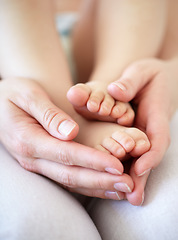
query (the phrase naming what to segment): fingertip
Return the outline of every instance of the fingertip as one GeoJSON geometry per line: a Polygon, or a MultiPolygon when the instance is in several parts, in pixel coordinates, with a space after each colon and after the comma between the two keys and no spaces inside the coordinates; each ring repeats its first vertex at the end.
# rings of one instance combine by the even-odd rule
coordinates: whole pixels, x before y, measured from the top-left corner
{"type": "Polygon", "coordinates": [[[135,172],[136,172],[135,165],[137,162],[136,160],[135,163],[131,168],[130,174],[133,180],[134,184],[134,188],[132,193],[127,193],[127,198],[130,203],[135,206],[141,206],[143,204],[144,200],[144,191],[149,174],[148,172],[142,176],[139,177],[135,172]]]}
{"type": "Polygon", "coordinates": [[[134,168],[134,173],[135,173],[137,177],[148,176],[150,172],[153,167],[154,166],[149,165],[152,163],[149,160],[149,156],[146,152],[146,154],[144,154],[139,158],[136,160],[134,168]]]}
{"type": "Polygon", "coordinates": [[[144,191],[138,190],[140,191],[134,191],[131,193],[126,193],[126,197],[129,202],[134,206],[142,206],[144,201],[144,191]]]}
{"type": "Polygon", "coordinates": [[[124,171],[124,168],[122,163],[117,158],[113,156],[108,154],[107,161],[105,164],[105,171],[111,174],[118,175],[122,175],[124,171]]]}

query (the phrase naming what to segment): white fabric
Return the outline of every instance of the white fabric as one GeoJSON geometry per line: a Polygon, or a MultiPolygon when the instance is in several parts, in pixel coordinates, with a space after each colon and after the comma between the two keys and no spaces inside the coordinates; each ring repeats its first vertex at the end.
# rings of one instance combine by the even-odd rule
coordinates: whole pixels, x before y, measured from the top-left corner
{"type": "Polygon", "coordinates": [[[101,239],[94,225],[89,216],[80,203],[70,194],[61,188],[55,183],[43,177],[33,173],[28,172],[21,167],[4,149],[0,144],[0,240],[60,240],[69,240],[92,240],[100,240],[101,239]]]}

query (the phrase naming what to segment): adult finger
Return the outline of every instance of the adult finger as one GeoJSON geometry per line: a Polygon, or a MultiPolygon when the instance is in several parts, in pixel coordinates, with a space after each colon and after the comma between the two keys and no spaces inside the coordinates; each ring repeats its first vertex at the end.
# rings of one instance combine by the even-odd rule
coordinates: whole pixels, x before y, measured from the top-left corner
{"type": "Polygon", "coordinates": [[[71,140],[77,136],[79,129],[79,127],[77,123],[68,115],[63,111],[54,105],[49,99],[45,98],[40,98],[33,102],[33,106],[32,104],[30,110],[32,116],[34,116],[39,123],[53,136],[59,139],[64,140],[71,140]]]}
{"type": "Polygon", "coordinates": [[[70,188],[81,188],[90,189],[105,190],[114,191],[131,192],[133,189],[133,182],[130,176],[124,174],[121,176],[117,176],[112,174],[101,172],[96,171],[92,169],[89,169],[76,166],[68,166],[43,159],[36,159],[34,162],[33,169],[34,171],[47,177],[61,184],[70,188]]]}
{"type": "MultiPolygon", "coordinates": [[[[9,94],[8,99],[12,102],[17,106],[22,109],[33,117],[53,136],[59,139],[64,140],[71,140],[77,136],[79,129],[78,125],[70,116],[53,104],[49,97],[41,87],[35,82],[31,80],[25,79],[18,79],[18,89],[15,89],[15,93],[9,94]]],[[[10,86],[15,84],[16,80],[7,79],[9,80],[4,81],[4,85],[11,84],[10,86]]]]}
{"type": "Polygon", "coordinates": [[[91,197],[95,197],[104,199],[121,200],[125,199],[125,193],[118,191],[112,191],[93,189],[77,188],[66,188],[71,192],[73,192],[81,194],[87,196],[91,197]]]}
{"type": "Polygon", "coordinates": [[[137,206],[141,206],[143,204],[145,196],[144,191],[148,177],[150,173],[150,171],[146,173],[142,176],[140,176],[136,175],[134,168],[135,168],[135,161],[133,161],[130,171],[130,176],[132,177],[134,184],[134,188],[132,192],[130,193],[126,193],[126,199],[133,205],[137,206]]]}
{"type": "Polygon", "coordinates": [[[3,106],[8,113],[6,116],[6,120],[1,123],[2,130],[1,133],[1,140],[10,151],[22,165],[25,164],[29,166],[29,168],[32,163],[28,160],[31,159],[42,158],[46,159],[67,165],[75,165],[95,169],[99,171],[105,171],[117,175],[121,175],[123,172],[123,166],[121,162],[116,158],[107,153],[101,152],[97,150],[80,144],[75,142],[69,141],[63,141],[56,138],[48,134],[40,124],[21,109],[16,106],[10,102],[3,106]],[[4,128],[9,131],[10,131],[9,134],[4,134],[4,128]],[[13,131],[9,130],[9,125],[12,129],[13,127],[13,131]]]}
{"type": "Polygon", "coordinates": [[[161,117],[161,113],[157,112],[159,113],[154,113],[150,116],[148,120],[147,125],[146,133],[150,141],[151,145],[151,147],[149,151],[144,154],[136,161],[135,166],[135,173],[139,176],[141,176],[153,169],[157,167],[161,161],[164,155],[167,150],[170,143],[169,123],[168,122],[165,117],[161,117]]]}
{"type": "MultiPolygon", "coordinates": [[[[102,152],[84,145],[71,141],[61,141],[57,139],[52,137],[46,133],[41,129],[36,137],[31,144],[32,146],[33,157],[38,158],[42,158],[50,160],[67,165],[73,165],[80,166],[93,169],[100,171],[105,171],[117,175],[121,175],[123,172],[123,166],[121,162],[116,158],[108,153],[102,152]]],[[[26,142],[25,140],[24,138],[24,142],[26,142]]]]}
{"type": "Polygon", "coordinates": [[[109,94],[115,98],[117,100],[121,101],[128,102],[133,99],[140,90],[158,73],[161,65],[161,62],[151,59],[147,59],[149,60],[139,61],[132,64],[125,70],[120,78],[116,81],[115,81],[108,86],[108,90],[109,94]]]}

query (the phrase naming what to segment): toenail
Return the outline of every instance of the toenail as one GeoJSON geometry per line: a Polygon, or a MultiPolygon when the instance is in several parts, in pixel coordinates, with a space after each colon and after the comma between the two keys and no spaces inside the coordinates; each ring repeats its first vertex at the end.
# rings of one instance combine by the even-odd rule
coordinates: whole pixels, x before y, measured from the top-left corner
{"type": "Polygon", "coordinates": [[[116,153],[118,154],[116,155],[121,157],[125,155],[126,154],[123,148],[120,147],[117,151],[116,153]]]}
{"type": "Polygon", "coordinates": [[[102,109],[106,111],[108,111],[109,107],[105,105],[103,106],[102,104],[102,109]]]}
{"type": "Polygon", "coordinates": [[[117,82],[113,82],[112,84],[116,85],[118,87],[123,91],[126,91],[127,90],[125,86],[121,83],[117,82]]]}
{"type": "Polygon", "coordinates": [[[89,101],[89,105],[90,104],[95,107],[99,106],[98,105],[95,101],[89,101]]]}
{"type": "Polygon", "coordinates": [[[64,136],[68,136],[76,126],[76,123],[70,120],[65,120],[61,122],[58,128],[59,133],[64,136]]]}
{"type": "Polygon", "coordinates": [[[142,139],[137,142],[136,143],[137,146],[141,146],[146,144],[146,141],[142,139]]]}
{"type": "Polygon", "coordinates": [[[129,141],[125,144],[125,148],[127,151],[131,151],[131,147],[132,149],[135,145],[136,144],[132,141],[129,141]]]}

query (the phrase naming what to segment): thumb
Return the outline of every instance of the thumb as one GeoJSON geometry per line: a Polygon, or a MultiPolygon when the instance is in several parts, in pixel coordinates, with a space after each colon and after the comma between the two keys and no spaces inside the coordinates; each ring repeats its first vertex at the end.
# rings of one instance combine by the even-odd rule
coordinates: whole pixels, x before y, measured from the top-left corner
{"type": "Polygon", "coordinates": [[[70,116],[60,109],[51,101],[49,97],[43,89],[38,85],[31,81],[22,82],[18,80],[18,89],[15,94],[11,95],[9,98],[10,101],[33,117],[41,124],[43,128],[53,136],[61,140],[70,140],[74,139],[77,135],[79,130],[79,126],[70,116]]]}
{"type": "Polygon", "coordinates": [[[53,136],[61,140],[70,140],[74,139],[77,135],[79,130],[79,127],[77,123],[67,114],[52,103],[48,97],[44,98],[39,98],[37,102],[33,102],[30,109],[30,115],[34,116],[35,119],[53,136]]]}
{"type": "Polygon", "coordinates": [[[128,102],[132,100],[137,94],[148,82],[152,80],[156,73],[157,74],[160,70],[160,61],[159,61],[155,59],[145,59],[147,60],[138,61],[132,64],[128,67],[125,70],[120,78],[108,86],[108,91],[111,96],[117,100],[125,102],[128,102]]]}

